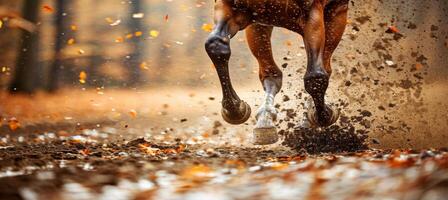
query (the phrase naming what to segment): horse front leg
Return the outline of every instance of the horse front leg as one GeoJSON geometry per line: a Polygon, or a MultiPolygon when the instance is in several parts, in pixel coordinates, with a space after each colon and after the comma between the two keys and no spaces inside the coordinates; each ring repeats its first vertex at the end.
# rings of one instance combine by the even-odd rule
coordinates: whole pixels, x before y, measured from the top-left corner
{"type": "Polygon", "coordinates": [[[228,65],[231,54],[230,43],[230,39],[240,30],[246,27],[249,21],[243,14],[236,13],[226,1],[218,1],[215,5],[215,26],[208,38],[205,44],[205,48],[215,67],[220,81],[223,96],[221,113],[224,120],[231,124],[241,124],[247,121],[251,114],[251,109],[249,105],[240,99],[233,88],[229,74],[229,70],[228,65]]]}
{"type": "Polygon", "coordinates": [[[329,84],[329,80],[331,73],[331,69],[329,63],[324,59],[328,59],[324,53],[326,45],[326,30],[324,18],[324,0],[314,0],[304,31],[304,41],[307,53],[308,60],[306,73],[304,79],[305,90],[311,95],[314,104],[308,112],[308,120],[312,126],[317,126],[324,127],[333,124],[337,119],[340,111],[325,104],[325,95],[329,84]]]}

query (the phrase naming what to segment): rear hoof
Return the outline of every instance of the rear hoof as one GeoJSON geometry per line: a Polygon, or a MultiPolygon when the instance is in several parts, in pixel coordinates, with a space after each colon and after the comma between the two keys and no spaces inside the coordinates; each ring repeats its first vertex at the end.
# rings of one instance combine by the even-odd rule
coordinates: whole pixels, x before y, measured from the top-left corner
{"type": "Polygon", "coordinates": [[[330,106],[326,105],[326,111],[329,112],[329,118],[322,121],[320,121],[318,120],[316,111],[314,106],[310,106],[309,108],[306,116],[309,123],[311,127],[326,127],[331,125],[335,123],[338,119],[340,115],[340,113],[339,109],[332,105],[330,106]]]}
{"type": "Polygon", "coordinates": [[[254,130],[254,134],[253,143],[256,145],[267,145],[272,144],[277,142],[279,138],[275,127],[268,127],[266,128],[255,128],[254,130]]]}
{"type": "Polygon", "coordinates": [[[224,108],[222,108],[221,113],[224,120],[229,123],[232,124],[236,125],[241,124],[247,121],[249,118],[251,114],[251,109],[249,105],[246,102],[242,101],[241,100],[238,110],[234,112],[230,112],[230,111],[224,108]]]}

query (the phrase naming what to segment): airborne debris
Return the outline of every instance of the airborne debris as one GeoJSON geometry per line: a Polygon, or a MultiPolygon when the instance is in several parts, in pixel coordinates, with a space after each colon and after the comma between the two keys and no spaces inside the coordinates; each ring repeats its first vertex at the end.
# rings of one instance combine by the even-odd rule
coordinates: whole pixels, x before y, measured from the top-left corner
{"type": "Polygon", "coordinates": [[[87,77],[87,73],[85,71],[81,71],[79,75],[79,81],[81,84],[85,84],[86,82],[87,77]]]}
{"type": "Polygon", "coordinates": [[[121,22],[121,20],[120,19],[114,20],[112,20],[112,19],[108,17],[104,19],[107,21],[105,22],[109,23],[110,26],[116,26],[120,24],[121,22]]]}
{"type": "Polygon", "coordinates": [[[53,13],[54,11],[53,7],[52,7],[49,5],[43,5],[43,7],[42,7],[45,12],[49,13],[53,13]]]}
{"type": "Polygon", "coordinates": [[[158,32],[160,31],[155,30],[151,30],[150,32],[150,36],[154,38],[158,37],[160,33],[158,32]]]}
{"type": "Polygon", "coordinates": [[[132,108],[129,112],[129,114],[132,118],[136,118],[137,116],[137,111],[133,109],[132,108]]]}
{"type": "Polygon", "coordinates": [[[213,29],[213,25],[209,24],[203,24],[201,28],[203,29],[201,30],[204,30],[206,32],[211,32],[213,29]]]}
{"type": "Polygon", "coordinates": [[[70,38],[67,42],[68,45],[73,45],[75,43],[75,39],[74,38],[70,38]]]}
{"type": "Polygon", "coordinates": [[[144,17],[144,13],[134,13],[132,16],[132,18],[136,19],[140,19],[144,17]]]}

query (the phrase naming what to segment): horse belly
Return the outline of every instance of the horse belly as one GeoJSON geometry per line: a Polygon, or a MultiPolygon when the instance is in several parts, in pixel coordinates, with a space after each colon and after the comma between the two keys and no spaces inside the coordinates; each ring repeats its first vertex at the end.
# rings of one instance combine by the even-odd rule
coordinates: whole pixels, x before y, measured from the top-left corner
{"type": "Polygon", "coordinates": [[[258,23],[262,24],[269,25],[286,28],[297,32],[301,32],[301,23],[305,17],[308,11],[311,4],[312,0],[236,0],[235,2],[238,8],[246,10],[251,15],[253,20],[258,23]]]}

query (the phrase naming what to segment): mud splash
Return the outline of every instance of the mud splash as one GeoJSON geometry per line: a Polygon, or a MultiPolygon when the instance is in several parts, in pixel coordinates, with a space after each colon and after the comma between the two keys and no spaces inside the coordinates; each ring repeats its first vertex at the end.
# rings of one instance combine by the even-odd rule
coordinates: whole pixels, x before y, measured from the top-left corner
{"type": "Polygon", "coordinates": [[[316,129],[312,128],[304,128],[306,127],[295,128],[294,130],[286,132],[285,137],[283,144],[297,150],[301,152],[306,152],[311,154],[326,153],[353,152],[364,150],[368,149],[367,138],[367,131],[363,130],[356,130],[356,128],[351,125],[343,127],[336,125],[334,125],[329,127],[316,129]]]}

